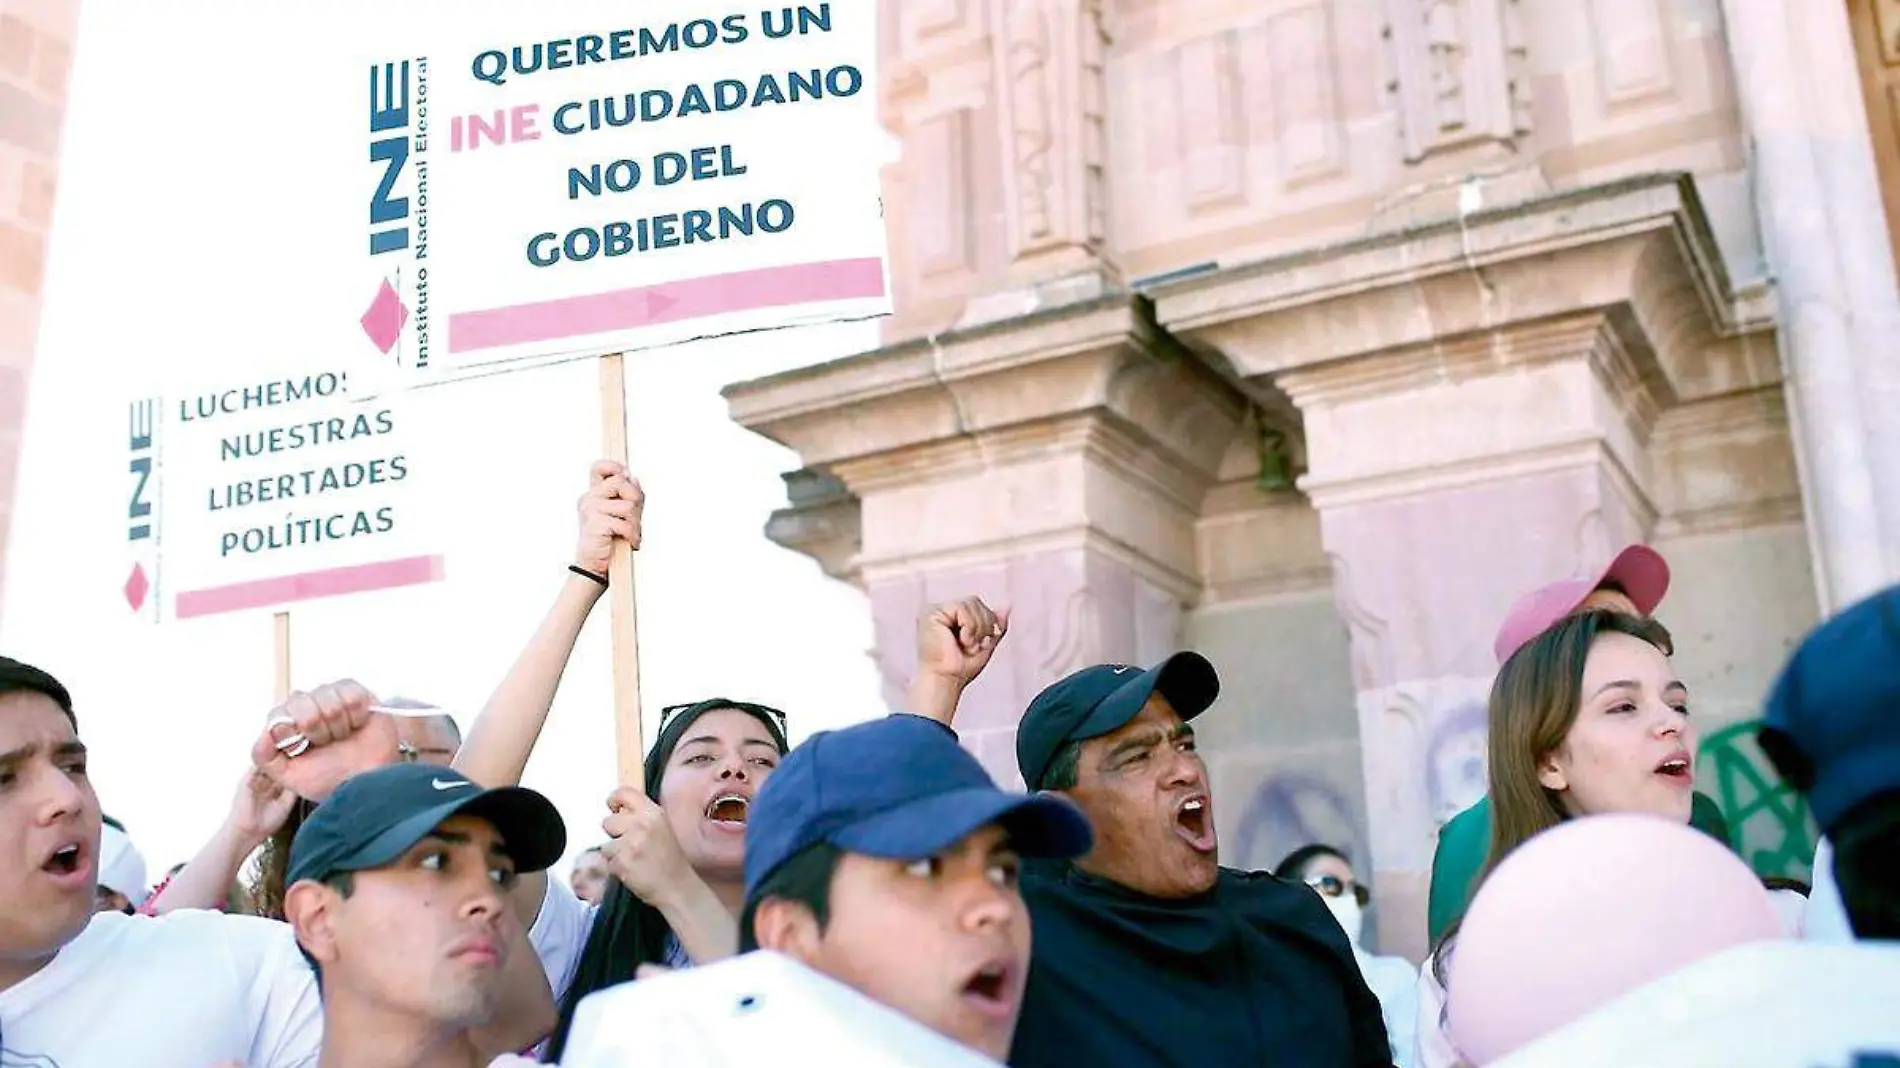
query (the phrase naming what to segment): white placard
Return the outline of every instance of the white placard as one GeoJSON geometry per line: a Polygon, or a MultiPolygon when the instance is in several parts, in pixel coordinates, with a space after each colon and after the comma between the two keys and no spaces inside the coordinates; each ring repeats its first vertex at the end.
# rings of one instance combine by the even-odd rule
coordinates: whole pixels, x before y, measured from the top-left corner
{"type": "Polygon", "coordinates": [[[951,1041],[847,987],[775,953],[759,951],[703,967],[612,987],[587,997],[578,1005],[561,1064],[566,1068],[755,1068],[763,1050],[785,1063],[857,1068],[996,1068],[996,1062],[951,1041]]]}
{"type": "Polygon", "coordinates": [[[351,399],[348,371],[324,369],[271,373],[134,399],[129,406],[128,523],[129,571],[123,592],[129,609],[152,623],[279,607],[303,601],[440,581],[445,569],[440,533],[419,493],[430,461],[398,395],[367,404],[351,399]]]}
{"type": "Polygon", "coordinates": [[[429,376],[530,357],[624,351],[735,331],[889,314],[891,303],[879,181],[885,140],[877,119],[876,4],[861,0],[785,5],[744,0],[648,0],[631,8],[528,4],[458,6],[452,18],[433,18],[407,42],[379,39],[348,68],[350,106],[362,131],[360,181],[340,191],[364,205],[363,268],[347,310],[360,318],[365,361],[429,376]]]}
{"type": "Polygon", "coordinates": [[[1900,1068],[1900,945],[1880,943],[1821,944],[1786,941],[1744,946],[1713,955],[1631,993],[1494,1064],[1492,1068],[1572,1068],[1592,1066],[1680,1068],[1687,1065],[1762,1068],[1900,1068]]]}

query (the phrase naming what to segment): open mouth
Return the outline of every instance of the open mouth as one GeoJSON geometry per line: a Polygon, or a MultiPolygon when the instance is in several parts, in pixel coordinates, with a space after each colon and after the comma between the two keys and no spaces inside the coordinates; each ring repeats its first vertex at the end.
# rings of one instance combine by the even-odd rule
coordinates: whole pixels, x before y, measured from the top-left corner
{"type": "Polygon", "coordinates": [[[707,806],[704,813],[706,819],[728,829],[744,829],[749,812],[750,799],[743,795],[735,793],[727,793],[714,798],[707,806]]]}
{"type": "Polygon", "coordinates": [[[1211,818],[1211,811],[1208,798],[1204,795],[1193,795],[1182,801],[1176,811],[1176,823],[1178,831],[1191,848],[1204,853],[1211,853],[1215,847],[1216,840],[1211,818]]]}
{"type": "Polygon", "coordinates": [[[990,963],[977,970],[963,986],[962,997],[969,1004],[985,1015],[1003,1017],[1010,1016],[1014,1012],[1011,968],[998,960],[990,963]]]}
{"type": "Polygon", "coordinates": [[[1679,753],[1672,756],[1655,767],[1655,773],[1685,785],[1693,782],[1692,764],[1687,754],[1679,753]]]}
{"type": "Polygon", "coordinates": [[[88,875],[87,855],[82,845],[78,843],[68,843],[55,850],[44,864],[40,868],[62,883],[78,881],[88,875]]]}

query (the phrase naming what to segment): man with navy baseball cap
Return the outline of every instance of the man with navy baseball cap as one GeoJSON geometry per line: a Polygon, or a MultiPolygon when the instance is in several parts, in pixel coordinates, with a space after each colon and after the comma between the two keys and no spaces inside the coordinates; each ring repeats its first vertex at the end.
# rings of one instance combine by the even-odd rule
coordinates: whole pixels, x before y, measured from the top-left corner
{"type": "Polygon", "coordinates": [[[917,716],[897,715],[837,731],[816,734],[791,752],[757,795],[747,830],[745,906],[741,918],[741,949],[772,949],[848,985],[955,1041],[1001,1061],[1009,1051],[1027,977],[1031,947],[1030,921],[1017,885],[1019,858],[1066,859],[1089,851],[1093,838],[1088,822],[1074,806],[1057,798],[1003,792],[943,724],[917,716]]]}
{"type": "MultiPolygon", "coordinates": [[[[1813,630],[1793,653],[1771,691],[1758,737],[1762,748],[1786,780],[1804,795],[1832,850],[1832,872],[1816,871],[1817,892],[1831,875],[1855,938],[1887,941],[1900,940],[1900,814],[1900,586],[1893,586],[1840,612],[1813,630]]],[[[1823,849],[1816,866],[1826,863],[1823,849]]]]}
{"type": "Polygon", "coordinates": [[[1364,980],[1342,929],[1313,890],[1299,883],[1220,867],[1210,787],[1191,722],[1211,708],[1221,688],[1213,665],[1199,653],[1181,652],[1149,669],[1115,663],[1084,668],[1050,685],[1031,702],[1017,730],[1019,770],[1029,788],[1064,795],[1086,814],[1097,833],[1093,850],[1069,863],[1029,866],[1022,886],[1037,935],[1035,958],[1009,1063],[1022,1068],[1179,1064],[1391,1065],[1391,1056],[1379,1004],[1364,980]]]}
{"type": "Polygon", "coordinates": [[[497,1021],[511,951],[522,948],[525,936],[506,896],[519,874],[544,870],[562,856],[567,836],[557,809],[540,794],[517,786],[486,790],[450,767],[404,763],[367,771],[347,780],[313,812],[292,841],[284,909],[304,953],[316,970],[324,1004],[325,1030],[320,1066],[462,1067],[488,1064],[501,1050],[486,1047],[482,1032],[497,1021]]]}

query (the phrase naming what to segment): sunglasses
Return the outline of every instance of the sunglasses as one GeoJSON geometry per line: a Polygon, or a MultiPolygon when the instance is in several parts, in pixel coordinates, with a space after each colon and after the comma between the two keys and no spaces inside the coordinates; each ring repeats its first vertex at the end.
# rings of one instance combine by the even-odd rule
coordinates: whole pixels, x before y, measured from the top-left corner
{"type": "Polygon", "coordinates": [[[787,716],[783,711],[765,705],[719,698],[714,698],[695,702],[665,706],[660,711],[658,731],[664,733],[670,724],[684,717],[690,719],[705,711],[720,709],[735,709],[763,718],[776,725],[781,741],[788,740],[787,716]]]}
{"type": "Polygon", "coordinates": [[[1348,883],[1333,875],[1324,875],[1307,881],[1309,885],[1325,896],[1337,898],[1346,895],[1349,891],[1362,908],[1369,903],[1371,894],[1367,886],[1357,883],[1348,883]]]}

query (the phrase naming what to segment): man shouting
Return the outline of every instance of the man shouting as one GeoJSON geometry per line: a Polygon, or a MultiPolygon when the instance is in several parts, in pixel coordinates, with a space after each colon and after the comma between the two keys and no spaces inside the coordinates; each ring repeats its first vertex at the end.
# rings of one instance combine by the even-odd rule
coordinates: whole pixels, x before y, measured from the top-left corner
{"type": "Polygon", "coordinates": [[[197,1068],[235,1059],[251,1068],[304,1068],[316,1060],[321,1022],[315,990],[285,925],[261,919],[192,910],[158,918],[94,913],[102,821],[68,690],[50,674],[17,661],[0,657],[0,1062],[80,1068],[117,1068],[122,1065],[197,1068]]]}
{"type": "MultiPolygon", "coordinates": [[[[1083,668],[1048,687],[1033,700],[1018,726],[1016,752],[1026,786],[1063,795],[1088,815],[1095,832],[1094,849],[1073,861],[1025,865],[1021,886],[1036,936],[1028,987],[1008,1063],[1019,1068],[1234,1065],[1368,1066],[1392,1064],[1379,1004],[1365,983],[1342,929],[1311,888],[1264,874],[1220,868],[1211,792],[1191,722],[1211,707],[1219,693],[1219,677],[1205,657],[1187,651],[1148,669],[1124,664],[1083,668]]],[[[948,724],[962,690],[985,666],[1007,628],[1008,618],[974,599],[932,610],[919,627],[919,672],[911,690],[914,711],[948,724]]]]}

